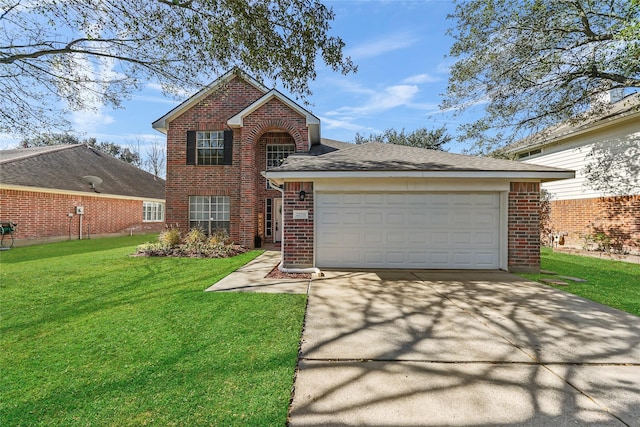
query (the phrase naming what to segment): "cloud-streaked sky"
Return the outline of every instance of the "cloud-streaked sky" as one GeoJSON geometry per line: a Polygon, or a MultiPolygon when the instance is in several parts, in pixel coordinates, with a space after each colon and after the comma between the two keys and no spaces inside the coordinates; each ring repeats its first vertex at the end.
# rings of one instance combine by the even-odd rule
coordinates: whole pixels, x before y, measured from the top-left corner
{"type": "MultiPolygon", "coordinates": [[[[452,135],[462,118],[453,118],[450,112],[442,112],[437,108],[446,89],[449,65],[453,62],[445,57],[453,41],[446,33],[446,29],[455,23],[445,18],[453,9],[452,1],[406,0],[326,0],[325,4],[333,8],[336,15],[330,34],[340,36],[346,43],[345,51],[358,66],[359,72],[346,76],[336,73],[319,63],[317,78],[311,85],[313,95],[307,99],[310,104],[307,108],[321,119],[322,137],[352,142],[357,132],[361,134],[380,133],[388,128],[404,129],[408,132],[420,127],[435,128],[445,125],[452,135]]],[[[69,117],[80,137],[95,137],[100,141],[108,141],[120,144],[144,144],[154,140],[164,141],[164,136],[152,129],[150,124],[182,101],[164,96],[157,84],[150,82],[116,111],[97,104],[92,111],[74,113],[69,117]]],[[[15,141],[0,140],[0,149],[15,146],[15,141]]],[[[460,151],[461,147],[449,146],[450,151],[460,151]]]]}

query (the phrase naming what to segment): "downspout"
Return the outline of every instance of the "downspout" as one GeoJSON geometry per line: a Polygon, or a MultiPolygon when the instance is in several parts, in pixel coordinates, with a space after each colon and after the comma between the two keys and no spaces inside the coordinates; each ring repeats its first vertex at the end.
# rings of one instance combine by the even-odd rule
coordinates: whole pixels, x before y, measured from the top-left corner
{"type": "MultiPolygon", "coordinates": [[[[320,275],[321,271],[317,267],[301,268],[285,268],[283,265],[284,261],[282,256],[284,244],[284,221],[282,221],[283,231],[283,241],[281,245],[281,260],[278,266],[278,270],[281,272],[286,273],[298,274],[303,273],[314,273],[320,275]]],[[[268,179],[269,187],[276,190],[280,192],[282,196],[282,206],[285,207],[284,200],[284,190],[277,186],[274,186],[271,180],[268,179]]]]}

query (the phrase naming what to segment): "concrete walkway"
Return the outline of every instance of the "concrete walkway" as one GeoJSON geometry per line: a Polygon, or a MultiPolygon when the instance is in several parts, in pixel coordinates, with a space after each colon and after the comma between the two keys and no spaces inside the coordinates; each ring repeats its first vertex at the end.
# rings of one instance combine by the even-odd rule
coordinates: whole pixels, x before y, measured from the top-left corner
{"type": "MultiPolygon", "coordinates": [[[[291,426],[362,426],[575,425],[640,426],[640,318],[624,313],[504,272],[462,271],[380,271],[376,272],[325,272],[325,277],[311,281],[300,356],[289,420],[291,426]]],[[[274,266],[266,256],[231,276],[237,276],[222,286],[228,290],[285,291],[302,290],[306,281],[293,285],[261,283],[257,271],[262,264],[262,278],[274,266]]]]}
{"type": "Polygon", "coordinates": [[[268,250],[250,262],[224,278],[207,289],[205,291],[219,291],[281,293],[306,294],[311,280],[271,279],[264,278],[272,269],[278,265],[281,259],[280,251],[268,250]]]}

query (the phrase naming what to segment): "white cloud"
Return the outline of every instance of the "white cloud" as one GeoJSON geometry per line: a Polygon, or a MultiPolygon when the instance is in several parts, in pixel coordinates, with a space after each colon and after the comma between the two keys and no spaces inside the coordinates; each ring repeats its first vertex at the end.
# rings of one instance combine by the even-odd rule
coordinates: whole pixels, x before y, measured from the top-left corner
{"type": "Polygon", "coordinates": [[[6,133],[0,133],[0,149],[13,149],[17,147],[19,142],[23,139],[19,136],[14,134],[6,133]]]}
{"type": "Polygon", "coordinates": [[[380,39],[371,41],[365,43],[347,50],[346,54],[355,60],[375,57],[390,52],[406,48],[412,45],[419,40],[406,32],[386,36],[380,39]]]}
{"type": "Polygon", "coordinates": [[[448,61],[440,62],[437,66],[437,72],[441,74],[450,74],[452,66],[455,64],[455,61],[449,60],[448,61]]]}
{"type": "Polygon", "coordinates": [[[132,100],[136,101],[147,102],[157,104],[159,103],[172,105],[175,106],[179,104],[179,101],[174,100],[172,99],[155,96],[133,95],[132,100]]]}
{"type": "MultiPolygon", "coordinates": [[[[370,91],[369,99],[363,105],[356,107],[341,107],[334,112],[340,114],[351,114],[364,115],[383,112],[401,106],[410,105],[412,100],[419,91],[418,87],[414,85],[396,85],[387,87],[381,91],[370,91]]],[[[336,115],[332,113],[331,115],[336,115]]]]}
{"type": "Polygon", "coordinates": [[[351,122],[352,118],[344,118],[341,120],[331,119],[327,117],[321,117],[320,118],[323,128],[330,129],[339,129],[356,132],[365,131],[372,131],[372,129],[365,126],[359,125],[351,122]]]}
{"type": "Polygon", "coordinates": [[[430,83],[437,82],[441,79],[434,77],[426,73],[422,73],[424,74],[419,74],[408,77],[403,80],[402,83],[407,84],[415,84],[430,83]]]}
{"type": "Polygon", "coordinates": [[[102,105],[93,110],[87,110],[73,111],[71,114],[71,121],[74,131],[78,133],[82,133],[93,134],[104,125],[108,125],[114,123],[114,118],[105,112],[105,109],[102,105]]]}

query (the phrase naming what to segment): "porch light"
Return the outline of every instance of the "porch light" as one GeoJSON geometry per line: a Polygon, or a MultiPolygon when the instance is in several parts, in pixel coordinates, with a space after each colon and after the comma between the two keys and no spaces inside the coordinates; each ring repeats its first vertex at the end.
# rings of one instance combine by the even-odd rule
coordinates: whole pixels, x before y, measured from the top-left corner
{"type": "Polygon", "coordinates": [[[299,193],[299,199],[300,201],[304,201],[306,197],[306,192],[303,190],[302,189],[299,193]]]}

